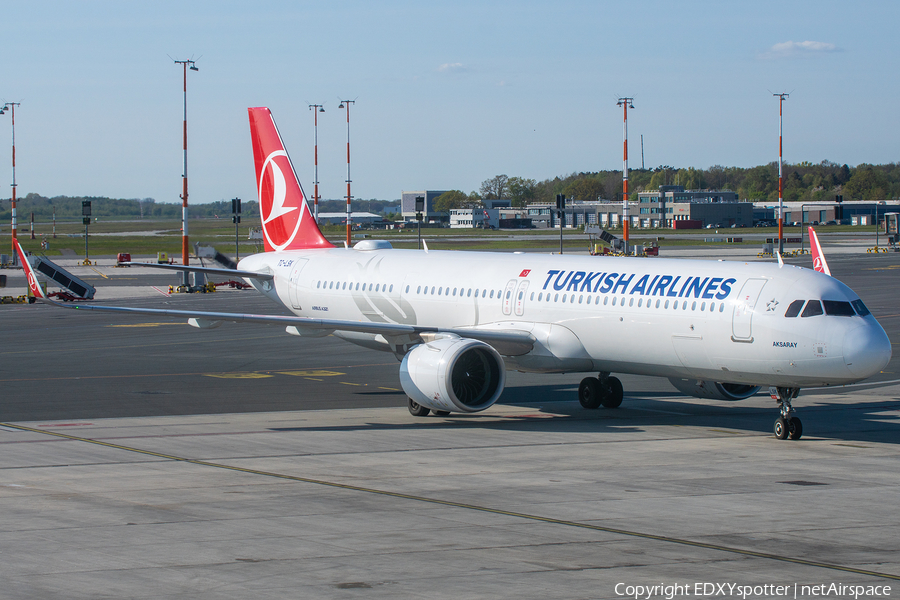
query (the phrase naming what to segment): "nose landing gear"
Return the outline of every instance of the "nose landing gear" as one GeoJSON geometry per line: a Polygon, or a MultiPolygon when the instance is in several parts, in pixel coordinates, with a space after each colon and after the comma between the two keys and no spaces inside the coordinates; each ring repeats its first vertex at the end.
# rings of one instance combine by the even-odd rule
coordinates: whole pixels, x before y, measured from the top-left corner
{"type": "Polygon", "coordinates": [[[776,420],[774,426],[774,434],[777,439],[783,440],[789,437],[793,440],[801,439],[802,433],[802,424],[799,418],[795,416],[795,412],[790,402],[799,395],[800,388],[772,387],[769,388],[770,396],[780,404],[780,411],[781,415],[776,420]]]}

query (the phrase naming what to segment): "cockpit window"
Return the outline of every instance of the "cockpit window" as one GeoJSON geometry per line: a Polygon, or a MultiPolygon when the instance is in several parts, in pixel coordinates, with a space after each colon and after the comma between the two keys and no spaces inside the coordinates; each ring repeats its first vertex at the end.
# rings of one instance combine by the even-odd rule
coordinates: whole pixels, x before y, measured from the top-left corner
{"type": "Polygon", "coordinates": [[[790,318],[796,317],[799,315],[805,301],[806,300],[796,300],[791,303],[786,311],[784,316],[790,318]]]}
{"type": "Polygon", "coordinates": [[[850,303],[850,302],[843,301],[823,300],[822,302],[827,315],[836,316],[845,316],[849,317],[856,316],[850,303]]]}
{"type": "Polygon", "coordinates": [[[860,298],[851,302],[852,305],[860,316],[866,316],[870,314],[870,312],[864,304],[860,298]]]}
{"type": "Polygon", "coordinates": [[[807,304],[800,317],[809,317],[821,315],[823,314],[823,310],[820,301],[816,300],[810,300],[807,304]]]}

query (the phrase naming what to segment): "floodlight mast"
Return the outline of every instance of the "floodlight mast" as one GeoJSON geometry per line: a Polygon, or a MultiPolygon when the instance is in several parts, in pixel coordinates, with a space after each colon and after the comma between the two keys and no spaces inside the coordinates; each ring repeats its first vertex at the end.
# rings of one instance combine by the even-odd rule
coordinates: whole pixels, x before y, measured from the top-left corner
{"type": "MultiPolygon", "coordinates": [[[[184,101],[183,105],[184,109],[183,120],[183,189],[181,197],[182,201],[182,229],[183,233],[182,240],[182,264],[186,266],[189,265],[189,243],[188,220],[188,194],[187,141],[187,72],[188,68],[193,71],[199,71],[195,64],[195,60],[174,60],[174,63],[183,65],[183,85],[184,101]]],[[[183,276],[183,284],[189,287],[189,275],[188,271],[184,271],[183,276]]]]}
{"type": "Polygon", "coordinates": [[[350,165],[350,120],[349,113],[351,104],[356,102],[353,100],[342,100],[338,108],[342,109],[346,107],[347,131],[347,187],[346,220],[346,243],[349,248],[351,239],[351,188],[350,165]]]}
{"type": "Polygon", "coordinates": [[[17,201],[16,190],[17,186],[16,181],[16,171],[15,134],[15,107],[21,104],[17,102],[6,102],[0,109],[0,114],[4,114],[6,110],[10,110],[11,114],[12,136],[12,186],[11,197],[11,236],[12,240],[11,244],[12,250],[11,254],[12,258],[11,265],[16,266],[18,259],[16,248],[17,230],[17,201]]]}
{"type": "Polygon", "coordinates": [[[628,255],[629,227],[630,222],[628,200],[628,149],[627,126],[627,112],[629,108],[634,108],[633,103],[633,98],[627,97],[618,98],[617,106],[623,106],[623,133],[624,137],[623,154],[623,232],[624,252],[628,255]]]}
{"type": "Polygon", "coordinates": [[[314,219],[318,224],[319,193],[318,188],[319,183],[318,176],[318,163],[317,140],[317,114],[320,112],[325,112],[323,105],[314,104],[310,104],[309,109],[314,111],[314,126],[315,134],[314,157],[315,172],[314,183],[314,219]]]}
{"type": "MultiPolygon", "coordinates": [[[[783,101],[790,95],[787,93],[774,93],[773,96],[779,97],[779,140],[778,189],[779,208],[778,217],[778,223],[779,253],[783,255],[784,249],[783,224],[783,183],[782,160],[782,144],[783,122],[783,114],[782,109],[783,101]]],[[[802,206],[801,208],[801,222],[802,220],[802,206]]]]}

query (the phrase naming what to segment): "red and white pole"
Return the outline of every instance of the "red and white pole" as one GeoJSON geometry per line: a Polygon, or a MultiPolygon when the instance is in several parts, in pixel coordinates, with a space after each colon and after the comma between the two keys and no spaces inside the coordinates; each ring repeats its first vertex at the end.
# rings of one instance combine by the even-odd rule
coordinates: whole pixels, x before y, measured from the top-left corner
{"type": "Polygon", "coordinates": [[[317,140],[317,112],[324,112],[324,107],[321,105],[313,104],[308,107],[314,111],[314,128],[315,134],[314,157],[315,172],[314,183],[314,219],[318,224],[318,214],[319,196],[318,187],[319,183],[318,178],[318,163],[317,140]]]}
{"type": "Polygon", "coordinates": [[[780,255],[784,250],[783,221],[784,214],[783,205],[783,193],[782,144],[783,122],[783,114],[782,107],[784,99],[790,95],[786,93],[777,93],[772,95],[779,97],[779,141],[778,192],[779,205],[778,214],[778,235],[779,241],[778,246],[780,255]]]}
{"type": "MultiPolygon", "coordinates": [[[[188,249],[189,243],[188,220],[188,214],[187,210],[188,206],[187,147],[187,88],[186,83],[187,61],[183,65],[183,85],[184,101],[183,106],[184,110],[183,119],[183,189],[181,197],[183,201],[182,208],[183,231],[182,248],[182,257],[183,265],[189,265],[189,260],[188,249]]],[[[184,277],[188,278],[188,273],[185,271],[184,277]]]]}
{"type": "Polygon", "coordinates": [[[17,188],[16,177],[16,162],[15,139],[15,107],[20,105],[20,103],[12,102],[7,102],[0,109],[0,115],[7,109],[11,110],[12,140],[12,171],[11,214],[11,249],[12,265],[16,265],[18,261],[18,256],[16,248],[17,230],[17,197],[16,192],[17,188]]]}
{"type": "MultiPolygon", "coordinates": [[[[188,190],[187,147],[187,91],[186,76],[188,67],[195,72],[199,70],[195,65],[195,61],[191,60],[175,60],[174,63],[183,65],[183,178],[183,188],[181,196],[182,202],[182,264],[186,266],[189,265],[189,242],[188,219],[188,190]]],[[[184,271],[183,285],[189,286],[189,273],[184,271]]]]}
{"type": "Polygon", "coordinates": [[[349,248],[351,239],[351,188],[350,165],[350,121],[349,114],[350,104],[356,101],[343,100],[338,108],[343,108],[346,106],[347,132],[347,192],[346,215],[346,243],[349,248]]]}
{"type": "Polygon", "coordinates": [[[623,107],[623,207],[623,232],[624,250],[627,255],[629,244],[629,229],[630,221],[628,201],[628,149],[627,126],[627,112],[628,108],[634,108],[633,103],[633,98],[624,97],[618,100],[617,105],[623,107]]]}

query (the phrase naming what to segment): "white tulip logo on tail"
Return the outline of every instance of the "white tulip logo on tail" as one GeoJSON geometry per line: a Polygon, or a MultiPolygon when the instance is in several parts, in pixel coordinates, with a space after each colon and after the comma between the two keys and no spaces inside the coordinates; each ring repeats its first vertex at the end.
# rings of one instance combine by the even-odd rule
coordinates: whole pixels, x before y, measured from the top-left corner
{"type": "Polygon", "coordinates": [[[276,150],[268,155],[261,170],[259,185],[259,197],[262,204],[262,223],[264,235],[274,251],[280,251],[288,247],[297,235],[302,220],[305,203],[301,191],[299,198],[289,197],[284,172],[293,173],[287,153],[283,150],[276,150]]]}

